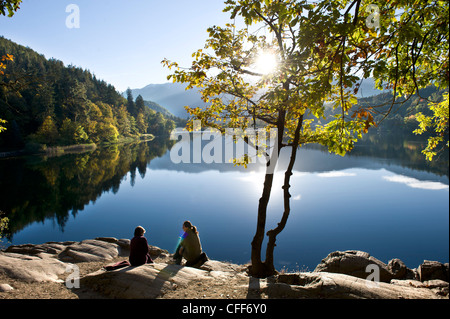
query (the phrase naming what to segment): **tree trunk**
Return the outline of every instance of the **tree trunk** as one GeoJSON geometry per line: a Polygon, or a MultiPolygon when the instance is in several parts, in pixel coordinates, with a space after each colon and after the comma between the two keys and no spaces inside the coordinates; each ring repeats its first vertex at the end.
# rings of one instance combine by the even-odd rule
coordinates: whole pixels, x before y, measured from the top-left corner
{"type": "Polygon", "coordinates": [[[261,251],[264,238],[267,210],[272,188],[274,175],[279,156],[282,146],[282,141],[284,129],[284,125],[285,111],[281,110],[279,113],[277,127],[278,132],[276,146],[278,148],[273,150],[272,155],[266,166],[266,171],[262,196],[259,201],[258,209],[257,226],[256,232],[251,244],[252,245],[251,258],[252,265],[250,271],[252,276],[261,278],[266,277],[271,275],[271,270],[261,258],[261,251]]]}
{"type": "Polygon", "coordinates": [[[251,274],[255,277],[266,277],[266,270],[265,263],[262,262],[261,253],[262,246],[264,238],[266,220],[267,208],[270,197],[273,181],[274,174],[266,172],[263,191],[262,195],[259,201],[258,209],[257,226],[256,232],[252,242],[251,262],[252,262],[251,270],[251,274]]]}
{"type": "MultiPolygon", "coordinates": [[[[289,165],[285,174],[284,187],[283,185],[284,195],[284,211],[282,219],[277,228],[270,230],[267,234],[269,241],[267,245],[266,258],[264,262],[262,261],[261,254],[262,245],[264,238],[265,226],[266,222],[267,208],[272,188],[274,175],[274,166],[270,169],[268,163],[266,170],[263,193],[259,201],[257,227],[256,233],[252,242],[252,265],[250,273],[255,277],[267,277],[275,274],[276,272],[273,261],[273,254],[277,235],[284,229],[290,212],[290,204],[289,183],[295,161],[299,140],[299,136],[303,120],[303,116],[301,116],[296,129],[291,154],[289,165]]],[[[271,161],[276,161],[275,163],[271,163],[273,166],[277,163],[282,145],[282,137],[278,139],[278,150],[273,152],[271,161]],[[273,156],[276,152],[277,156],[273,156]]]]}
{"type": "Polygon", "coordinates": [[[267,234],[268,238],[269,238],[266,251],[266,258],[265,262],[267,271],[273,275],[276,271],[274,265],[274,259],[273,255],[276,244],[276,238],[279,233],[284,229],[288,219],[290,212],[290,198],[291,196],[289,192],[290,186],[290,179],[293,174],[293,168],[296,158],[297,151],[299,142],[300,131],[302,126],[303,120],[303,115],[299,118],[293,141],[292,146],[290,161],[287,169],[285,173],[284,183],[283,187],[284,211],[281,219],[276,228],[268,231],[267,234]]]}

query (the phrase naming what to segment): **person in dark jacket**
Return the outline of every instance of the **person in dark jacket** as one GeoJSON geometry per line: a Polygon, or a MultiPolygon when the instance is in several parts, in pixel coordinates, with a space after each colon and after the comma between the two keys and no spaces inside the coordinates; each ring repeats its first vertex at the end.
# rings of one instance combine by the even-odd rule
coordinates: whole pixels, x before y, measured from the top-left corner
{"type": "Polygon", "coordinates": [[[134,236],[131,240],[130,245],[130,250],[129,261],[132,266],[137,266],[149,263],[154,263],[150,255],[149,250],[147,239],[144,237],[145,229],[139,225],[135,230],[134,236]]]}

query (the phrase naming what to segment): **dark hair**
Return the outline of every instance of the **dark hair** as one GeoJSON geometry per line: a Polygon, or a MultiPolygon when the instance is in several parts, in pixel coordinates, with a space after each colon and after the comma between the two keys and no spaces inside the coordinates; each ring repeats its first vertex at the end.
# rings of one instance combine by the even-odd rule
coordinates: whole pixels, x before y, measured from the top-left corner
{"type": "Polygon", "coordinates": [[[196,226],[193,226],[191,222],[189,221],[185,221],[183,224],[183,226],[187,228],[192,230],[193,232],[197,234],[198,232],[196,226]]]}
{"type": "Polygon", "coordinates": [[[145,230],[142,226],[138,226],[135,228],[134,235],[135,236],[144,236],[142,235],[146,232],[145,230]]]}

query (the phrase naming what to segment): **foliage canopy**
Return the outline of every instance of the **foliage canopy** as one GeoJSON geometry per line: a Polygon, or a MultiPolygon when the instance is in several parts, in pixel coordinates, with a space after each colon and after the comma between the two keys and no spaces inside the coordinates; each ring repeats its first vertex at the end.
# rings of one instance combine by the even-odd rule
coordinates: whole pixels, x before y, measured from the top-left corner
{"type": "Polygon", "coordinates": [[[22,0],[0,0],[0,15],[6,15],[8,11],[8,17],[12,17],[15,13],[20,7],[19,7],[22,0]]]}

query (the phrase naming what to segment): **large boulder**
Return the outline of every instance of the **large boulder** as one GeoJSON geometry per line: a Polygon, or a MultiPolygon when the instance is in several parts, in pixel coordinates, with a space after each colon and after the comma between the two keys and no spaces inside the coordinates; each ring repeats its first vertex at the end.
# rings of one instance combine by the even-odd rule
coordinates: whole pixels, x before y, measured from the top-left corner
{"type": "Polygon", "coordinates": [[[406,274],[410,273],[404,264],[400,260],[396,259],[392,261],[387,265],[381,261],[375,258],[366,252],[351,250],[342,252],[340,251],[332,252],[318,264],[314,271],[315,272],[325,272],[346,274],[352,276],[365,279],[369,277],[374,270],[373,265],[379,272],[379,281],[388,283],[393,279],[397,279],[406,276],[406,274]]]}
{"type": "Polygon", "coordinates": [[[74,263],[81,262],[93,262],[106,261],[111,260],[119,256],[118,245],[114,243],[110,243],[105,241],[99,240],[86,240],[76,243],[74,243],[66,247],[65,250],[59,253],[58,257],[61,261],[74,263]]]}
{"type": "Polygon", "coordinates": [[[412,270],[406,267],[406,265],[399,259],[395,258],[395,259],[390,260],[387,265],[387,270],[393,275],[393,279],[418,279],[418,275],[416,269],[412,270]]]}
{"type": "Polygon", "coordinates": [[[187,286],[197,282],[213,281],[219,274],[235,276],[234,267],[228,267],[225,263],[215,262],[207,262],[204,266],[206,270],[172,264],[160,263],[147,264],[135,267],[131,266],[111,271],[100,270],[81,278],[80,283],[81,289],[75,289],[74,292],[80,295],[81,299],[86,292],[93,291],[101,296],[109,298],[134,299],[153,298],[162,297],[165,293],[178,287],[187,286]]]}
{"type": "Polygon", "coordinates": [[[12,245],[8,247],[5,251],[11,253],[21,254],[26,255],[31,255],[38,256],[43,253],[56,255],[63,251],[69,246],[77,242],[71,241],[67,242],[50,242],[42,244],[38,244],[34,245],[35,244],[12,245]]]}
{"type": "Polygon", "coordinates": [[[442,280],[448,282],[449,280],[449,265],[440,263],[441,262],[424,260],[424,261],[418,268],[418,272],[421,282],[432,280],[442,280]]]}
{"type": "Polygon", "coordinates": [[[64,274],[68,265],[54,258],[47,254],[41,254],[41,256],[32,256],[21,254],[5,252],[0,252],[0,271],[12,278],[21,280],[26,282],[59,281],[59,275],[64,274]]]}

